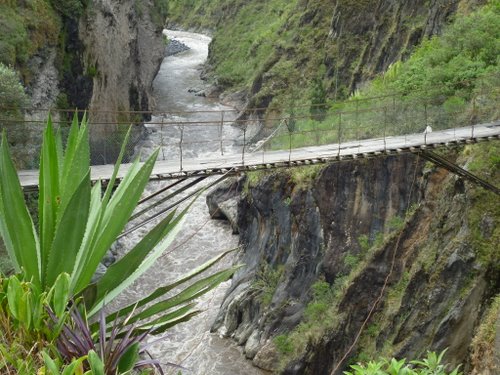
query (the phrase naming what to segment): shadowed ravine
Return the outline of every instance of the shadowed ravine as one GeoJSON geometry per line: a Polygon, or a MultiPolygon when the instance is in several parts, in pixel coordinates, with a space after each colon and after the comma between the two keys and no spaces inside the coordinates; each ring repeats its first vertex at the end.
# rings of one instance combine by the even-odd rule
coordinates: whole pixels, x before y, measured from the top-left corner
{"type": "MultiPolygon", "coordinates": [[[[149,351],[164,364],[170,362],[184,367],[188,370],[181,370],[183,374],[262,374],[242,354],[240,349],[230,339],[223,339],[209,332],[228,284],[227,282],[198,301],[198,308],[205,311],[188,322],[166,332],[165,339],[153,345],[149,351]]],[[[230,226],[220,221],[210,220],[204,194],[193,205],[186,219],[182,230],[172,245],[147,273],[128,289],[117,303],[126,304],[138,297],[146,295],[160,285],[170,282],[224,251],[237,246],[238,238],[231,234],[230,226]]],[[[191,88],[202,88],[204,84],[200,79],[200,66],[206,58],[210,39],[202,35],[183,32],[169,32],[169,37],[174,38],[189,46],[190,50],[166,58],[154,83],[157,108],[170,111],[215,110],[231,109],[215,101],[187,92],[191,88]]],[[[157,147],[163,145],[159,158],[174,158],[179,149],[169,146],[165,140],[174,141],[178,135],[175,128],[168,130],[152,124],[148,129],[148,138],[139,146],[142,156],[150,153],[157,147]]],[[[119,241],[121,254],[143,235],[147,228],[142,228],[119,241]]],[[[206,138],[212,129],[198,127],[194,133],[185,132],[183,137],[193,140],[206,138]]],[[[202,157],[216,151],[197,146],[192,149],[185,148],[186,155],[202,157]]],[[[151,194],[170,182],[155,182],[149,184],[144,195],[151,194]]],[[[228,132],[227,136],[236,139],[239,133],[236,128],[226,127],[228,132]]],[[[166,374],[177,374],[179,369],[169,366],[163,366],[166,374]]],[[[216,268],[230,265],[232,260],[228,258],[216,268]]],[[[193,117],[183,117],[180,121],[195,121],[197,116],[193,117]]],[[[162,209],[163,205],[155,209],[162,209]]]]}

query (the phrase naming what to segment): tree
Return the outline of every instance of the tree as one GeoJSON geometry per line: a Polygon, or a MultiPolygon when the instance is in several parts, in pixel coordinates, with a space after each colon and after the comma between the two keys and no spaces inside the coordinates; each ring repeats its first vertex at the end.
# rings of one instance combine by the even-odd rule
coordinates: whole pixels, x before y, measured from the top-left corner
{"type": "Polygon", "coordinates": [[[21,115],[23,107],[26,105],[28,100],[23,87],[16,72],[12,69],[1,63],[0,64],[0,112],[4,118],[17,117],[21,115]]]}
{"type": "Polygon", "coordinates": [[[321,65],[319,69],[317,77],[313,80],[311,89],[310,94],[310,103],[311,101],[310,112],[312,118],[318,121],[323,121],[325,118],[327,110],[326,103],[326,91],[323,83],[323,79],[326,69],[324,65],[321,65]]]}

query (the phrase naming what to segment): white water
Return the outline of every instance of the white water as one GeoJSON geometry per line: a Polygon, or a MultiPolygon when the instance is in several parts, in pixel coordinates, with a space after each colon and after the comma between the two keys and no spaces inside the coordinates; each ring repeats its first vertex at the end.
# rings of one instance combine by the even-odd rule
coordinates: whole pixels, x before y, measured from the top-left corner
{"type": "MultiPolygon", "coordinates": [[[[207,374],[255,375],[263,373],[246,360],[240,348],[232,340],[221,338],[209,331],[229,283],[226,282],[214,291],[209,293],[198,301],[198,307],[205,311],[188,322],[175,327],[167,332],[166,339],[153,345],[148,351],[163,364],[169,362],[183,366],[182,374],[208,375],[207,374]]],[[[175,280],[184,274],[224,251],[237,246],[238,238],[234,236],[226,223],[210,219],[203,194],[194,204],[188,214],[182,231],[174,243],[146,274],[127,290],[117,303],[126,304],[145,296],[159,286],[175,280]]],[[[204,84],[200,79],[200,65],[206,58],[210,39],[204,35],[174,31],[166,31],[170,38],[174,38],[189,46],[190,50],[165,59],[154,83],[157,107],[171,111],[212,110],[231,110],[215,101],[200,97],[188,92],[189,87],[201,88],[204,84]]],[[[142,155],[151,153],[154,148],[161,146],[160,158],[174,158],[179,156],[179,129],[156,125],[149,125],[149,137],[140,146],[142,155]]],[[[184,129],[184,140],[202,141],[219,135],[218,127],[210,126],[195,126],[184,129]]],[[[203,157],[220,151],[220,144],[194,143],[183,148],[183,157],[193,156],[203,157]]],[[[235,139],[241,136],[239,129],[228,126],[224,131],[224,152],[237,152],[238,147],[233,146],[235,139]]],[[[183,117],[168,115],[161,117],[166,121],[197,121],[211,118],[205,113],[194,113],[183,117]]],[[[120,241],[123,252],[139,239],[148,228],[138,230],[120,241]]],[[[170,182],[155,182],[148,185],[145,195],[156,191],[170,182]]],[[[177,374],[179,370],[168,366],[163,366],[166,374],[177,374]]],[[[229,258],[217,266],[217,269],[230,266],[233,260],[229,258]]],[[[158,122],[160,117],[155,117],[151,122],[158,122]]]]}

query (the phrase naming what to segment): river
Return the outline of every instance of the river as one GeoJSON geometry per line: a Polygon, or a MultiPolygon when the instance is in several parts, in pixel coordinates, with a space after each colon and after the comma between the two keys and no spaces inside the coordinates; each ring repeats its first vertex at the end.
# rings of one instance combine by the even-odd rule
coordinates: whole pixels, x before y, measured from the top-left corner
{"type": "MultiPolygon", "coordinates": [[[[201,64],[206,60],[210,38],[203,35],[177,31],[166,31],[167,35],[187,45],[190,49],[182,53],[166,57],[154,82],[154,89],[157,108],[174,112],[197,111],[189,114],[169,114],[154,116],[151,124],[147,124],[148,138],[139,145],[140,151],[143,156],[150,154],[156,147],[161,147],[160,158],[179,158],[180,126],[170,127],[159,124],[163,121],[188,121],[193,122],[211,120],[218,121],[221,112],[207,113],[198,111],[227,111],[226,120],[235,115],[231,108],[223,105],[215,100],[196,95],[188,89],[201,89],[206,85],[200,78],[201,64]]],[[[199,300],[198,307],[204,311],[188,322],[175,327],[167,332],[165,339],[153,345],[149,350],[153,357],[159,359],[162,364],[169,362],[182,366],[188,370],[181,370],[182,374],[208,375],[207,374],[255,375],[263,373],[243,357],[242,350],[233,341],[208,332],[230,282],[226,282],[214,291],[209,293],[199,300]]],[[[237,246],[239,237],[233,235],[227,223],[210,219],[203,194],[195,203],[190,210],[182,230],[172,245],[150,270],[128,289],[118,300],[118,304],[125,304],[146,295],[161,284],[170,282],[224,251],[237,246]]],[[[201,158],[220,152],[220,143],[206,143],[205,140],[220,136],[220,128],[210,125],[200,125],[183,128],[183,139],[191,141],[182,151],[184,157],[197,157],[201,158]]],[[[224,130],[224,152],[237,152],[241,132],[237,127],[227,126],[224,130]]],[[[142,229],[120,240],[121,253],[127,250],[144,233],[142,229]]],[[[147,187],[145,195],[155,192],[170,182],[152,182],[147,187]]],[[[166,374],[178,374],[178,369],[165,365],[164,370],[166,374]]],[[[233,260],[229,256],[218,268],[230,266],[233,260]]]]}

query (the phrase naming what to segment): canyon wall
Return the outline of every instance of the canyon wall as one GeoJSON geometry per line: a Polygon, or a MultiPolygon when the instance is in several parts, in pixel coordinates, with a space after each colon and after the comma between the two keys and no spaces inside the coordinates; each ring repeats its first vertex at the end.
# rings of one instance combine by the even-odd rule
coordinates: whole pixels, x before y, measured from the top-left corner
{"type": "MultiPolygon", "coordinates": [[[[24,63],[19,63],[18,70],[22,72],[22,77],[31,101],[25,120],[44,122],[50,108],[87,110],[91,123],[90,131],[93,163],[109,163],[115,160],[125,132],[130,124],[134,124],[133,139],[141,136],[142,128],[140,124],[151,116],[139,112],[151,110],[154,105],[152,82],[158,71],[165,52],[165,43],[162,33],[165,13],[161,9],[162,0],[138,1],[95,0],[85,3],[79,11],[71,12],[60,10],[48,9],[50,22],[36,24],[38,28],[33,31],[33,38],[52,27],[51,35],[46,44],[41,44],[24,63]],[[131,114],[126,111],[139,111],[131,114]]],[[[22,137],[16,136],[17,141],[14,147],[28,149],[27,144],[35,145],[33,155],[25,155],[20,161],[26,168],[36,164],[37,147],[40,143],[39,125],[27,126],[22,137]]],[[[52,111],[55,121],[69,119],[65,112],[52,111]]]]}
{"type": "Polygon", "coordinates": [[[414,48],[426,39],[441,33],[444,26],[452,21],[455,15],[467,13],[477,5],[486,1],[460,1],[438,0],[396,1],[392,0],[360,1],[337,0],[251,1],[236,0],[226,1],[197,0],[192,2],[171,1],[168,21],[170,25],[199,29],[213,29],[213,36],[207,66],[208,78],[228,92],[237,92],[246,97],[248,108],[268,108],[280,111],[294,105],[306,104],[311,98],[312,93],[319,85],[324,92],[318,101],[338,100],[347,97],[367,82],[383,72],[392,64],[410,55],[414,48]]]}
{"type": "MultiPolygon", "coordinates": [[[[83,48],[81,53],[85,71],[92,74],[92,93],[88,103],[90,119],[96,123],[91,128],[91,141],[95,151],[103,157],[105,162],[112,161],[119,149],[109,150],[110,137],[116,137],[117,125],[104,124],[111,122],[119,122],[128,126],[132,122],[138,126],[143,119],[150,118],[141,114],[131,115],[115,111],[149,111],[153,105],[152,84],[164,56],[165,46],[162,35],[162,25],[155,25],[151,18],[150,12],[154,12],[152,0],[147,2],[102,0],[93,2],[92,8],[87,10],[79,23],[79,35],[83,48]]],[[[120,138],[111,139],[119,146],[120,138]]]]}
{"type": "MultiPolygon", "coordinates": [[[[320,170],[279,172],[251,178],[260,182],[238,183],[242,192],[237,222],[243,248],[239,261],[246,266],[235,276],[213,329],[237,341],[256,366],[286,374],[329,374],[346,354],[335,374],[341,374],[349,363],[377,358],[382,355],[416,359],[428,350],[442,351],[447,348],[446,360],[455,365],[464,363],[466,372],[488,359],[478,359],[472,344],[474,335],[500,287],[500,273],[498,248],[500,208],[494,202],[497,197],[413,156],[334,163],[320,170]],[[359,332],[360,337],[352,351],[348,350],[359,332]],[[379,298],[378,304],[368,319],[369,311],[379,298]]],[[[457,154],[452,152],[446,156],[496,181],[500,178],[498,165],[489,165],[482,152],[495,154],[499,144],[475,146],[457,154]]],[[[497,353],[489,356],[492,364],[497,353]]]]}

